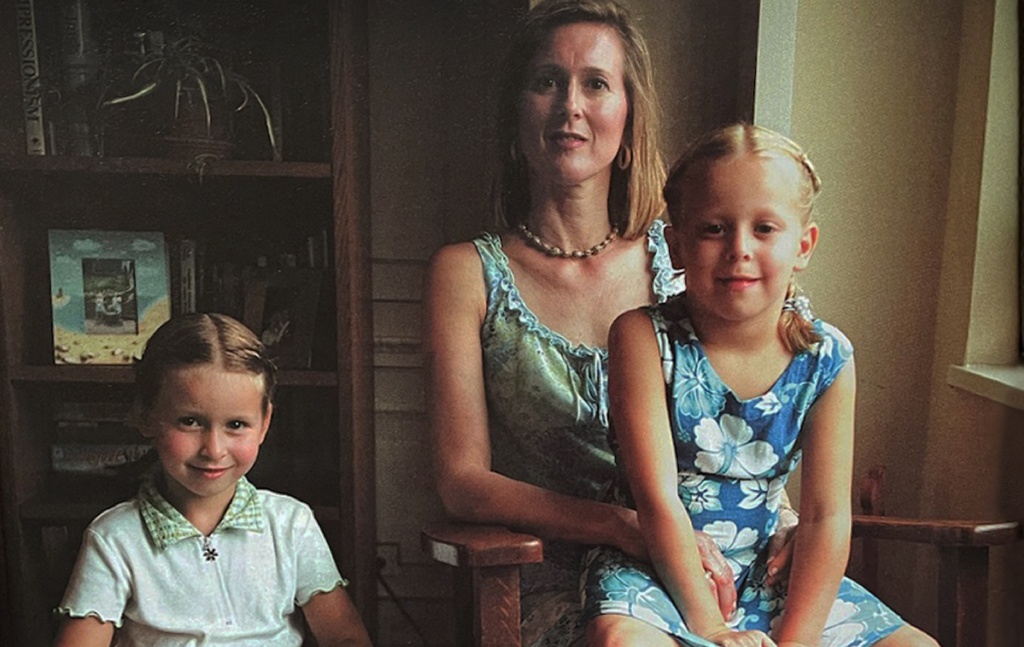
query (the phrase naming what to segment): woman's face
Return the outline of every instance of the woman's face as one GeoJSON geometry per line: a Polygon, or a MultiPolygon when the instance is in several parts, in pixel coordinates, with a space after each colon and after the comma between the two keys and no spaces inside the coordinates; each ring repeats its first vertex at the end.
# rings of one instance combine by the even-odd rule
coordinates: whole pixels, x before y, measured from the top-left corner
{"type": "Polygon", "coordinates": [[[532,182],[556,186],[576,186],[596,179],[608,183],[612,164],[619,150],[629,111],[629,102],[624,80],[624,51],[619,36],[612,28],[596,23],[576,23],[558,27],[531,62],[520,104],[519,145],[528,165],[532,182]]]}

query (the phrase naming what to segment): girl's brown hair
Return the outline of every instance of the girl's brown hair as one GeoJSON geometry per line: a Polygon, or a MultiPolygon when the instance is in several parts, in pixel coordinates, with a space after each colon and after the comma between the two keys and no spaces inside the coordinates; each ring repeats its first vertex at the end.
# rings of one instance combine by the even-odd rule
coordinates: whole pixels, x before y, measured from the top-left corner
{"type": "MultiPolygon", "coordinates": [[[[686,192],[693,188],[694,172],[716,161],[741,154],[750,154],[766,157],[790,157],[797,163],[801,175],[800,198],[804,225],[810,222],[814,203],[821,190],[821,181],[813,165],[801,147],[784,135],[763,127],[744,123],[738,123],[711,131],[694,142],[673,166],[668,176],[663,194],[673,226],[680,227],[686,218],[685,203],[686,192]]],[[[791,309],[785,309],[780,313],[779,329],[781,338],[790,352],[797,353],[820,341],[820,336],[814,332],[812,322],[791,309]]],[[[798,296],[798,288],[793,280],[787,293],[787,301],[798,296]]]]}
{"type": "Polygon", "coordinates": [[[658,140],[660,116],[649,52],[646,43],[626,9],[612,0],[545,0],[533,7],[522,19],[513,35],[505,62],[499,94],[497,140],[500,169],[492,188],[492,216],[509,228],[525,222],[530,206],[528,167],[518,152],[520,105],[531,61],[559,27],[580,23],[594,23],[610,27],[619,35],[625,57],[624,81],[629,102],[629,113],[621,144],[630,150],[632,162],[624,169],[613,163],[608,203],[611,222],[628,239],[644,234],[665,207],[660,195],[665,175],[665,167],[658,148],[658,140]]]}
{"type": "Polygon", "coordinates": [[[153,407],[166,375],[172,370],[207,364],[211,364],[229,371],[247,373],[263,378],[264,391],[262,405],[265,414],[272,400],[276,384],[276,368],[265,352],[264,346],[251,330],[230,316],[214,313],[195,313],[172,318],[157,329],[148,341],[142,357],[135,365],[136,415],[143,415],[153,407]]]}

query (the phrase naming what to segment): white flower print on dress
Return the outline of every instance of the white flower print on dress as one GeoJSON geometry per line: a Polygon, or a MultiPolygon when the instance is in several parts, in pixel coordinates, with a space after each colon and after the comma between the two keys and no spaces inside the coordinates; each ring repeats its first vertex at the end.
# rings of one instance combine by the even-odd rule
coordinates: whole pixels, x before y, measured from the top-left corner
{"type": "Polygon", "coordinates": [[[705,357],[701,357],[695,347],[687,346],[680,350],[675,362],[676,370],[673,391],[673,397],[677,408],[683,415],[696,418],[715,417],[722,411],[725,403],[726,387],[713,374],[709,363],[705,357]]]}
{"type": "Polygon", "coordinates": [[[741,482],[740,487],[745,497],[739,502],[739,507],[745,509],[755,509],[764,502],[769,512],[775,512],[778,508],[782,493],[786,482],[786,478],[776,478],[774,479],[752,479],[741,482]]]}
{"type": "Polygon", "coordinates": [[[712,538],[721,551],[732,570],[735,578],[741,578],[745,569],[753,562],[757,554],[755,548],[759,539],[759,534],[757,530],[749,527],[739,528],[734,522],[719,520],[703,526],[701,530],[712,538]]]}
{"type": "Polygon", "coordinates": [[[760,397],[755,407],[757,409],[761,411],[762,416],[772,415],[781,410],[782,404],[773,391],[769,391],[768,393],[760,397]]]}
{"type": "Polygon", "coordinates": [[[720,498],[720,484],[701,475],[679,473],[678,478],[678,490],[680,497],[690,514],[699,514],[705,511],[719,511],[723,510],[720,498]]]}
{"type": "Polygon", "coordinates": [[[862,622],[851,620],[859,611],[858,604],[838,599],[831,608],[821,640],[822,647],[841,647],[853,644],[865,627],[862,622]]]}
{"type": "Polygon", "coordinates": [[[695,467],[704,472],[739,478],[758,477],[775,466],[778,456],[769,442],[758,440],[752,441],[753,431],[746,421],[739,417],[729,414],[723,414],[720,423],[710,418],[704,418],[694,429],[696,443],[699,449],[695,461],[695,467]]]}

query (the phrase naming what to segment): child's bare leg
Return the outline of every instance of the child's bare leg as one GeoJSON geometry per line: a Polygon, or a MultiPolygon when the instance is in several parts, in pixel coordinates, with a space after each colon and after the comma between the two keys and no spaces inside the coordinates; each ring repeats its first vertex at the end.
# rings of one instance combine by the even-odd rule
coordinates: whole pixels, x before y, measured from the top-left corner
{"type": "Polygon", "coordinates": [[[618,615],[601,615],[588,622],[586,634],[588,647],[678,647],[677,641],[672,637],[644,622],[628,616],[618,615]]]}
{"type": "Polygon", "coordinates": [[[874,647],[939,647],[938,643],[932,638],[918,629],[909,625],[906,625],[875,644],[874,647]]]}

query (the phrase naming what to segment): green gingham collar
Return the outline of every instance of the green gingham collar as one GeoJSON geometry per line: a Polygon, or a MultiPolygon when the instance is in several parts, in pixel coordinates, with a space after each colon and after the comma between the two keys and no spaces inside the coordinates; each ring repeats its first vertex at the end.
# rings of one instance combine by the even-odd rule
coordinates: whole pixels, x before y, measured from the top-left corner
{"type": "MultiPolygon", "coordinates": [[[[179,541],[196,536],[202,536],[201,532],[184,517],[159,491],[155,480],[161,476],[146,478],[139,490],[138,499],[144,524],[152,541],[158,549],[162,550],[179,541]]],[[[215,529],[214,534],[229,527],[256,532],[263,532],[263,511],[256,488],[244,476],[236,483],[236,491],[229,506],[222,519],[215,529]]]]}

